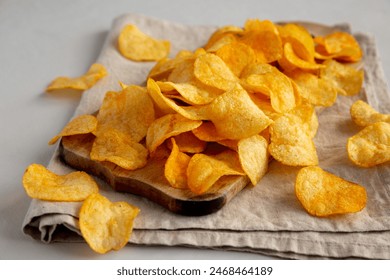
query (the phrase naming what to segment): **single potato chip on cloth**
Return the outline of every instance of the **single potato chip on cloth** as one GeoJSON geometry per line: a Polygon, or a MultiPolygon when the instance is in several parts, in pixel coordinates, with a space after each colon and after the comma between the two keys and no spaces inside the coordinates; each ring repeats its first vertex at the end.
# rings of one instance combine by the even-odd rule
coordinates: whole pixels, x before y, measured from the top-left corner
{"type": "Polygon", "coordinates": [[[357,101],[353,103],[350,109],[350,113],[351,117],[355,124],[359,125],[364,127],[375,123],[378,122],[385,122],[390,123],[390,114],[382,114],[377,111],[373,108],[367,103],[362,100],[357,100],[357,101]]]}
{"type": "Polygon", "coordinates": [[[55,144],[61,137],[66,136],[77,135],[81,134],[94,133],[97,127],[97,119],[95,116],[91,115],[80,115],[71,120],[62,130],[62,131],[51,139],[48,143],[50,145],[55,144]]]}
{"type": "Polygon", "coordinates": [[[58,201],[71,202],[82,201],[87,198],[90,194],[97,193],[99,190],[98,186],[92,177],[85,172],[77,171],[62,175],[58,175],[49,170],[45,167],[39,164],[32,164],[26,169],[22,180],[24,188],[27,194],[32,198],[49,201],[58,201]]]}
{"type": "Polygon", "coordinates": [[[295,192],[296,196],[306,211],[313,216],[324,217],[332,215],[358,212],[365,208],[367,201],[367,196],[365,188],[355,183],[350,182],[323,170],[317,166],[309,166],[301,169],[297,175],[295,185],[295,192]]]}
{"type": "Polygon", "coordinates": [[[131,60],[136,61],[157,61],[164,58],[168,56],[170,49],[170,42],[165,40],[158,40],[149,36],[138,29],[139,28],[135,25],[130,24],[123,27],[118,38],[118,48],[120,53],[125,57],[131,60]]]}
{"type": "Polygon", "coordinates": [[[59,77],[52,81],[46,89],[47,92],[64,89],[85,90],[89,89],[93,86],[101,79],[107,75],[107,71],[103,65],[98,63],[94,63],[87,72],[87,73],[82,76],[75,78],[63,77],[59,77]]]}
{"type": "Polygon", "coordinates": [[[79,222],[81,234],[91,249],[98,253],[103,254],[111,250],[119,250],[125,246],[129,240],[132,232],[134,219],[135,219],[140,211],[140,209],[126,202],[112,202],[101,194],[97,193],[89,196],[83,203],[79,213],[79,222]]]}
{"type": "Polygon", "coordinates": [[[359,132],[353,136],[348,139],[347,146],[348,155],[351,161],[357,165],[363,167],[370,167],[390,161],[390,123],[382,122],[378,122],[373,124],[369,125],[364,128],[359,132]]]}

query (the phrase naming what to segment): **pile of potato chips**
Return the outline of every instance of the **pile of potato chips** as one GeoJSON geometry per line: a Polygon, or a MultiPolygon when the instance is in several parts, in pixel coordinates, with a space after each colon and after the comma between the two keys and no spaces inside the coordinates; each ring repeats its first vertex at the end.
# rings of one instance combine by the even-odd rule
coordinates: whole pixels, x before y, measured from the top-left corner
{"type": "MultiPolygon", "coordinates": [[[[108,91],[97,115],[82,115],[75,118],[48,143],[53,145],[60,137],[81,134],[93,134],[95,138],[90,155],[90,159],[101,162],[109,161],[124,169],[133,170],[144,167],[152,156],[165,161],[164,174],[171,187],[190,190],[199,195],[207,193],[222,176],[247,176],[254,187],[266,173],[270,160],[274,159],[286,165],[302,167],[295,182],[296,196],[308,213],[319,217],[359,211],[365,207],[367,198],[364,188],[320,169],[315,145],[313,141],[319,125],[315,107],[327,107],[335,104],[338,94],[349,96],[359,93],[363,83],[363,72],[350,65],[363,57],[360,46],[352,35],[342,32],[314,37],[303,27],[297,24],[276,24],[268,20],[249,19],[243,27],[225,26],[215,31],[204,46],[192,51],[184,49],[169,59],[170,42],[153,38],[132,25],[125,26],[118,37],[118,51],[125,57],[134,61],[158,61],[145,78],[146,86],[121,84],[122,91],[108,91]]],[[[80,213],[80,225],[83,236],[94,250],[101,253],[124,246],[131,233],[132,222],[140,209],[123,203],[113,204],[99,194],[97,185],[82,173],[59,176],[33,164],[27,170],[23,180],[27,193],[32,197],[45,200],[76,201],[84,200],[80,213]]],[[[359,100],[351,109],[352,120],[366,128],[348,140],[348,154],[356,165],[368,167],[390,160],[390,117],[377,112],[359,100]]],[[[106,74],[104,66],[95,63],[85,76],[72,79],[63,77],[55,80],[46,90],[51,91],[64,88],[87,89],[106,74]]]]}

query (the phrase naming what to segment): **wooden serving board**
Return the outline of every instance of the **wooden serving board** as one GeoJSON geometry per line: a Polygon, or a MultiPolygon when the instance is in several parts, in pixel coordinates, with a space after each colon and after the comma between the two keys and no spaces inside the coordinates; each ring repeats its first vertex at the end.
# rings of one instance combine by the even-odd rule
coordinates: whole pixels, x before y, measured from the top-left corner
{"type": "Polygon", "coordinates": [[[91,133],[84,135],[80,135],[63,137],[60,144],[60,156],[63,161],[70,166],[78,170],[81,170],[104,180],[115,190],[121,192],[126,192],[142,196],[164,207],[177,214],[192,216],[198,216],[210,214],[219,210],[225,205],[250,182],[247,176],[223,176],[212,188],[209,192],[202,195],[196,195],[188,190],[176,189],[171,187],[164,176],[164,167],[165,159],[159,158],[153,158],[149,159],[148,164],[143,168],[132,171],[126,170],[110,162],[100,162],[91,160],[89,156],[92,146],[94,137],[91,133]]]}

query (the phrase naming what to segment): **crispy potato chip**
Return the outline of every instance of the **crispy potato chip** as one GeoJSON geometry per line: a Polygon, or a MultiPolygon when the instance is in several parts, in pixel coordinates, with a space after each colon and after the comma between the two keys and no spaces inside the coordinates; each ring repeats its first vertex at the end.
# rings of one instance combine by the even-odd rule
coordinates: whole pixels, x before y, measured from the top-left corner
{"type": "Polygon", "coordinates": [[[286,165],[295,166],[299,166],[318,165],[318,158],[315,146],[311,136],[311,133],[303,123],[299,117],[291,114],[287,114],[277,119],[270,127],[270,132],[271,142],[268,147],[271,155],[278,161],[286,165]]]}
{"type": "Polygon", "coordinates": [[[190,120],[184,117],[179,114],[167,114],[154,121],[150,126],[147,133],[146,138],[146,146],[151,154],[152,154],[156,151],[157,147],[161,145],[165,140],[173,136],[179,135],[184,132],[190,131],[196,128],[202,124],[202,121],[190,120]]]}
{"type": "Polygon", "coordinates": [[[168,78],[168,77],[174,69],[184,61],[191,59],[195,56],[192,52],[186,50],[182,50],[181,52],[180,50],[174,59],[164,58],[158,61],[155,65],[150,71],[147,78],[151,78],[161,80],[168,78]]]}
{"type": "Polygon", "coordinates": [[[113,129],[115,129],[129,136],[134,142],[138,142],[145,137],[148,128],[155,118],[154,108],[153,103],[145,88],[133,85],[127,87],[120,92],[107,92],[104,99],[97,116],[98,124],[96,135],[98,135],[103,131],[113,129]]]}
{"type": "Polygon", "coordinates": [[[328,60],[323,63],[326,67],[320,70],[320,77],[327,80],[333,82],[334,86],[338,88],[340,93],[347,96],[351,96],[359,93],[362,87],[364,78],[364,74],[363,70],[357,70],[352,67],[338,62],[334,60],[328,60]]]}
{"type": "MultiPolygon", "coordinates": [[[[189,153],[200,153],[204,151],[206,147],[207,143],[206,142],[201,140],[194,135],[192,131],[188,131],[172,137],[175,141],[175,142],[178,147],[180,152],[189,153]]],[[[168,141],[167,144],[169,149],[172,149],[172,141],[168,141]]],[[[196,130],[197,128],[193,129],[196,130]]]]}
{"type": "Polygon", "coordinates": [[[168,56],[170,49],[170,42],[165,40],[158,40],[151,37],[139,30],[137,26],[133,25],[126,25],[122,29],[118,38],[118,47],[121,54],[125,57],[131,60],[138,61],[157,61],[164,58],[168,56]]]}
{"type": "Polygon", "coordinates": [[[141,144],[134,141],[127,135],[121,132],[114,129],[107,129],[99,134],[94,141],[90,155],[90,159],[98,161],[108,161],[114,163],[119,166],[127,170],[133,170],[138,169],[144,167],[147,163],[148,154],[148,150],[141,144]]]}
{"type": "Polygon", "coordinates": [[[193,133],[198,139],[209,142],[216,142],[227,139],[224,137],[219,135],[214,124],[212,122],[204,121],[200,126],[192,130],[193,133]]]}
{"type": "Polygon", "coordinates": [[[171,186],[175,188],[182,189],[188,188],[187,181],[187,175],[186,171],[191,157],[184,153],[180,151],[178,146],[176,144],[174,138],[171,138],[172,147],[171,152],[165,164],[164,173],[165,177],[168,181],[171,186]]]}
{"type": "Polygon", "coordinates": [[[350,182],[323,170],[317,166],[309,166],[301,169],[298,173],[295,185],[295,192],[296,196],[306,211],[313,216],[324,217],[337,214],[341,214],[359,212],[366,206],[367,196],[365,188],[355,183],[350,182]]]}
{"type": "Polygon", "coordinates": [[[243,31],[243,29],[239,27],[231,25],[227,25],[219,28],[211,35],[207,43],[204,48],[208,51],[210,52],[210,50],[209,49],[217,42],[221,40],[222,38],[227,37],[231,37],[228,35],[233,35],[233,36],[241,34],[243,31]]]}
{"type": "Polygon", "coordinates": [[[359,132],[353,136],[348,139],[347,147],[348,155],[351,161],[357,165],[363,167],[370,167],[390,161],[390,124],[383,122],[378,122],[367,126],[359,132]]]}
{"type": "Polygon", "coordinates": [[[236,152],[229,150],[223,152],[214,156],[210,156],[203,154],[195,154],[190,160],[187,170],[187,176],[188,186],[193,193],[198,194],[202,194],[208,191],[217,180],[221,177],[227,175],[245,175],[241,168],[238,157],[236,152]]]}
{"type": "Polygon", "coordinates": [[[217,41],[213,44],[208,47],[205,50],[210,53],[214,53],[216,52],[223,47],[232,43],[237,42],[237,37],[235,34],[229,33],[222,37],[217,41]]]}
{"type": "Polygon", "coordinates": [[[288,113],[294,115],[300,118],[301,121],[309,133],[309,135],[313,138],[314,138],[317,132],[319,125],[319,124],[316,112],[314,106],[307,102],[305,102],[296,107],[291,111],[288,113]]]}
{"type": "Polygon", "coordinates": [[[311,62],[301,59],[295,52],[291,43],[288,42],[284,44],[283,53],[283,57],[278,61],[281,66],[284,70],[290,71],[296,69],[294,68],[298,68],[304,70],[315,70],[320,69],[325,67],[325,66],[321,64],[317,64],[315,61],[311,61],[311,62]]]}
{"type": "Polygon", "coordinates": [[[385,122],[390,123],[390,114],[382,114],[378,112],[368,104],[365,102],[361,100],[357,100],[357,101],[353,103],[350,109],[350,114],[352,119],[357,125],[362,126],[367,126],[373,124],[377,122],[385,122]]]}
{"type": "Polygon", "coordinates": [[[49,92],[57,90],[66,89],[82,90],[86,90],[90,88],[96,84],[99,80],[107,75],[107,72],[105,68],[102,64],[94,63],[87,72],[87,73],[82,76],[75,78],[59,77],[52,81],[48,87],[46,88],[46,92],[49,92]]]}
{"type": "Polygon", "coordinates": [[[226,91],[234,87],[238,80],[238,79],[221,58],[214,54],[210,53],[206,53],[196,58],[194,65],[194,74],[197,79],[206,85],[220,89],[226,91]]]}
{"type": "Polygon", "coordinates": [[[238,154],[241,165],[246,174],[249,178],[254,187],[266,173],[268,169],[268,161],[269,157],[268,148],[268,144],[267,140],[263,137],[259,135],[255,135],[248,138],[245,138],[238,141],[238,154]]]}
{"type": "Polygon", "coordinates": [[[337,98],[337,88],[331,81],[320,78],[313,74],[299,70],[296,70],[287,74],[295,82],[299,89],[299,92],[303,98],[304,98],[311,104],[315,106],[322,106],[327,107],[331,106],[336,102],[337,98]]]}
{"type": "Polygon", "coordinates": [[[64,136],[68,136],[82,134],[94,133],[97,127],[97,120],[95,116],[91,115],[79,115],[73,119],[63,128],[61,132],[52,138],[47,144],[51,145],[57,142],[60,138],[64,136]]]}
{"type": "Polygon", "coordinates": [[[125,246],[129,240],[132,232],[134,219],[135,219],[140,211],[138,208],[125,202],[112,202],[102,195],[100,194],[92,194],[84,202],[79,213],[79,222],[81,234],[91,249],[98,253],[103,254],[111,250],[119,250],[125,246]]]}
{"type": "Polygon", "coordinates": [[[65,175],[58,175],[45,168],[45,167],[39,164],[31,164],[26,170],[23,177],[23,185],[26,192],[31,198],[49,201],[56,201],[71,202],[82,201],[87,198],[90,194],[97,193],[99,190],[98,186],[91,176],[84,172],[79,171],[70,173],[65,175]]]}
{"type": "Polygon", "coordinates": [[[208,119],[213,122],[219,135],[227,139],[239,139],[249,137],[258,134],[272,123],[272,120],[267,117],[253,102],[246,91],[238,84],[232,89],[219,96],[204,108],[206,112],[208,119]]]}

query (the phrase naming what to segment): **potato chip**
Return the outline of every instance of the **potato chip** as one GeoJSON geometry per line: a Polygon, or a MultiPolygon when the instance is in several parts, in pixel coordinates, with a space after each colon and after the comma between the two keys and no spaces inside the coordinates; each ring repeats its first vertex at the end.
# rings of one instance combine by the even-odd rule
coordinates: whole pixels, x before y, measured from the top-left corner
{"type": "Polygon", "coordinates": [[[364,78],[364,74],[363,70],[357,70],[354,68],[345,64],[340,63],[334,60],[328,60],[323,63],[326,67],[320,70],[320,77],[327,80],[333,82],[334,86],[338,88],[340,93],[347,96],[351,96],[359,93],[362,87],[364,78]]]}
{"type": "Polygon", "coordinates": [[[249,178],[254,187],[266,173],[268,169],[268,161],[269,157],[268,148],[268,144],[267,140],[263,137],[259,135],[255,135],[250,137],[239,140],[237,145],[238,147],[238,154],[239,158],[242,168],[246,174],[249,178]]]}
{"type": "Polygon", "coordinates": [[[211,45],[207,47],[206,51],[210,53],[214,53],[216,52],[223,47],[232,43],[237,42],[237,37],[235,34],[229,33],[225,35],[211,45]]]}
{"type": "Polygon", "coordinates": [[[378,122],[367,126],[359,132],[353,136],[348,139],[347,147],[348,155],[351,161],[357,165],[363,167],[370,167],[390,161],[390,124],[383,122],[378,122]]]}
{"type": "Polygon", "coordinates": [[[151,78],[161,80],[168,78],[169,74],[179,65],[183,62],[190,59],[194,56],[192,52],[184,50],[181,51],[180,50],[174,59],[164,58],[158,61],[155,65],[150,71],[147,78],[151,78]]]}
{"type": "Polygon", "coordinates": [[[103,254],[111,250],[119,250],[125,246],[129,240],[132,232],[134,219],[135,219],[140,211],[140,209],[125,202],[112,202],[102,195],[100,194],[92,194],[84,202],[79,213],[79,223],[81,234],[91,249],[98,253],[103,254]]]}
{"type": "Polygon", "coordinates": [[[367,126],[373,124],[377,122],[385,122],[390,123],[390,114],[382,114],[378,112],[368,104],[365,102],[361,100],[357,100],[357,101],[353,103],[350,109],[350,114],[352,119],[357,125],[362,126],[367,126]]]}
{"type": "Polygon", "coordinates": [[[31,198],[49,201],[56,201],[71,202],[82,201],[87,198],[90,194],[97,193],[99,190],[98,186],[91,176],[84,172],[78,171],[63,175],[58,175],[52,172],[40,164],[31,164],[26,170],[23,176],[23,185],[26,192],[31,198]]]}
{"type": "Polygon", "coordinates": [[[218,134],[218,133],[215,126],[212,122],[206,121],[204,121],[200,126],[192,130],[193,133],[198,139],[209,142],[217,142],[223,140],[227,139],[226,138],[218,134]]]}
{"type": "Polygon", "coordinates": [[[57,142],[60,138],[64,136],[68,136],[82,134],[94,133],[97,127],[97,120],[95,116],[91,115],[79,115],[73,119],[63,128],[61,132],[52,138],[47,144],[51,145],[57,142]]]}
{"type": "Polygon", "coordinates": [[[295,192],[296,196],[306,211],[313,216],[324,217],[337,214],[342,214],[358,212],[365,208],[367,200],[367,196],[365,188],[355,183],[350,182],[323,170],[317,166],[303,167],[298,173],[295,185],[295,192]]]}
{"type": "Polygon", "coordinates": [[[209,48],[211,48],[216,42],[225,37],[227,37],[230,35],[238,35],[242,33],[243,31],[243,29],[239,27],[231,25],[227,25],[219,28],[211,35],[207,43],[204,48],[209,51],[210,51],[209,48]]]}
{"type": "Polygon", "coordinates": [[[298,68],[304,70],[315,70],[320,69],[325,67],[325,66],[321,64],[317,64],[317,63],[313,61],[311,62],[301,59],[294,51],[293,47],[291,43],[288,42],[284,44],[283,53],[283,57],[278,61],[281,66],[284,70],[290,71],[296,69],[294,68],[298,68]]]}
{"type": "Polygon", "coordinates": [[[286,165],[295,166],[301,166],[318,165],[318,158],[315,146],[311,136],[311,133],[302,122],[300,118],[291,114],[290,114],[279,117],[270,127],[270,135],[271,141],[268,147],[271,155],[278,161],[286,165]]]}
{"type": "Polygon", "coordinates": [[[87,73],[82,76],[75,78],[63,77],[59,77],[52,81],[46,89],[46,92],[49,92],[57,90],[66,89],[82,90],[86,90],[90,88],[95,85],[98,81],[107,75],[107,72],[105,68],[102,64],[94,63],[87,72],[87,73]]]}
{"type": "Polygon", "coordinates": [[[214,156],[211,156],[203,154],[195,154],[190,160],[187,170],[187,176],[188,186],[192,192],[199,195],[207,192],[220,177],[227,175],[245,175],[241,168],[238,157],[236,152],[229,150],[223,152],[214,156]]]}
{"type": "Polygon", "coordinates": [[[315,75],[310,73],[299,70],[296,70],[287,74],[295,82],[299,89],[299,92],[303,98],[304,98],[311,104],[315,106],[322,106],[327,107],[331,106],[336,102],[337,98],[337,93],[338,89],[331,81],[322,79],[315,75]]]}
{"type": "Polygon", "coordinates": [[[214,99],[211,103],[205,106],[204,111],[206,112],[207,118],[213,122],[219,135],[227,139],[239,139],[249,137],[258,134],[272,123],[272,120],[267,117],[253,102],[246,91],[238,84],[235,87],[214,99]]]}
{"type": "Polygon", "coordinates": [[[98,161],[108,161],[113,163],[127,170],[133,170],[138,169],[144,167],[147,163],[148,154],[148,150],[141,144],[132,140],[132,138],[125,134],[121,132],[114,129],[106,129],[99,134],[94,141],[92,147],[90,154],[90,159],[98,161]]]}
{"type": "Polygon", "coordinates": [[[318,118],[314,106],[307,102],[305,102],[296,107],[291,111],[288,113],[294,115],[298,117],[301,121],[311,137],[314,138],[317,132],[319,125],[318,118]]]}
{"type": "Polygon", "coordinates": [[[186,171],[191,157],[184,153],[180,151],[178,146],[176,144],[174,138],[171,138],[172,147],[171,152],[165,164],[164,170],[164,174],[170,185],[175,188],[182,189],[188,188],[187,181],[187,175],[186,171]]]}
{"type": "Polygon", "coordinates": [[[131,60],[136,61],[157,61],[164,58],[168,56],[170,49],[170,42],[165,40],[158,40],[146,34],[139,30],[137,26],[133,25],[126,25],[122,29],[118,38],[118,47],[121,54],[125,57],[131,60]]]}
{"type": "Polygon", "coordinates": [[[133,85],[127,87],[120,92],[107,92],[104,99],[97,116],[98,124],[96,134],[98,134],[105,130],[115,129],[127,135],[135,142],[138,142],[145,137],[148,128],[155,118],[154,108],[153,103],[145,88],[133,85]]]}
{"type": "Polygon", "coordinates": [[[202,121],[190,120],[184,117],[179,114],[167,114],[154,121],[150,126],[147,133],[146,138],[146,146],[151,154],[152,154],[156,151],[157,147],[161,145],[165,140],[173,136],[179,135],[184,132],[190,131],[196,128],[202,124],[202,121]]]}
{"type": "MultiPolygon", "coordinates": [[[[188,131],[172,137],[175,141],[175,142],[178,147],[180,152],[189,153],[200,153],[204,151],[206,147],[207,143],[206,142],[201,140],[194,135],[192,131],[188,131]]],[[[167,141],[167,145],[169,149],[172,149],[172,141],[167,141]]],[[[197,128],[193,129],[196,130],[197,128]]]]}

